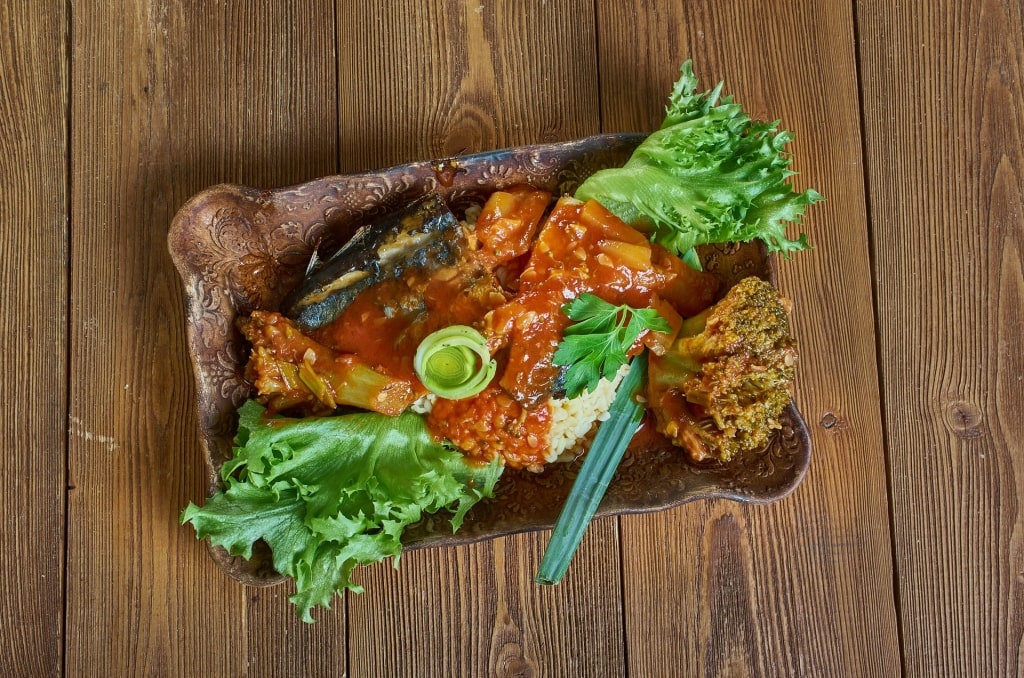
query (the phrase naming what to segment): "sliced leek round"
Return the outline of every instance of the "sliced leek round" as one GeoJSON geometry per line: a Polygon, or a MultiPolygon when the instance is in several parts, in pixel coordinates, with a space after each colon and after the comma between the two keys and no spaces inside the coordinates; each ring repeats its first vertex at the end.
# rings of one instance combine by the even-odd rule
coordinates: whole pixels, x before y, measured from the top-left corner
{"type": "Polygon", "coordinates": [[[455,400],[469,397],[480,393],[492,379],[496,370],[496,361],[491,358],[484,337],[475,329],[462,325],[453,325],[434,332],[426,337],[418,346],[414,359],[414,368],[418,377],[426,388],[439,397],[455,400]]]}

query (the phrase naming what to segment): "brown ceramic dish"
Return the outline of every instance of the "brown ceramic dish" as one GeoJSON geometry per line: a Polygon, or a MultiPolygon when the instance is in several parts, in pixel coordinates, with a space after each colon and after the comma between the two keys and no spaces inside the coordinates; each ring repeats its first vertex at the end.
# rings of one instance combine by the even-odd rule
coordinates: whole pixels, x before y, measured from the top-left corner
{"type": "MultiPolygon", "coordinates": [[[[492,191],[524,182],[562,194],[571,194],[582,180],[600,168],[621,165],[644,136],[630,134],[597,136],[573,142],[508,149],[437,161],[416,163],[373,172],[325,178],[272,191],[232,185],[217,185],[194,196],[176,215],[169,232],[169,250],[185,286],[189,348],[196,380],[201,447],[207,470],[210,495],[222,487],[217,470],[229,458],[237,421],[235,409],[250,393],[242,377],[247,352],[235,325],[236,317],[256,309],[274,309],[302,275],[315,243],[327,249],[342,242],[361,224],[431,190],[442,195],[456,212],[482,200],[492,191]]],[[[651,436],[629,450],[599,510],[598,516],[661,510],[695,499],[722,498],[759,504],[776,500],[791,492],[801,480],[810,460],[810,442],[805,424],[792,403],[784,413],[784,426],[766,449],[726,464],[693,465],[679,451],[651,436]]],[[[446,516],[429,517],[406,533],[408,548],[464,543],[553,526],[579,464],[554,465],[541,474],[506,472],[493,499],[478,504],[468,515],[460,531],[453,535],[446,516]]],[[[728,285],[750,274],[772,279],[771,261],[761,246],[712,247],[702,253],[705,265],[728,285]]],[[[256,550],[248,562],[214,547],[212,556],[229,574],[248,584],[266,585],[280,581],[267,551],[256,550]]]]}

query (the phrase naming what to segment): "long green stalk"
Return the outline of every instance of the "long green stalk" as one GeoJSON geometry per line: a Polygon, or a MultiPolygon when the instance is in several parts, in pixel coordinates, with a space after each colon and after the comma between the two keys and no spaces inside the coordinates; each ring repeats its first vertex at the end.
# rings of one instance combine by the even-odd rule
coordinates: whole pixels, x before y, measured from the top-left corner
{"type": "Polygon", "coordinates": [[[537,584],[552,585],[561,581],[578,547],[643,416],[644,408],[635,398],[645,378],[647,362],[645,353],[633,359],[629,372],[620,384],[606,420],[600,426],[556,523],[535,579],[537,584]]]}

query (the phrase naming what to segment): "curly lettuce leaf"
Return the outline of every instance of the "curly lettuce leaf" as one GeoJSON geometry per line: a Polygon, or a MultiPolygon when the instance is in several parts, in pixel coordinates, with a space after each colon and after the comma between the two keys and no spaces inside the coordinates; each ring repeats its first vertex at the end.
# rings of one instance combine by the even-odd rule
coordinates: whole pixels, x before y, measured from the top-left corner
{"type": "Polygon", "coordinates": [[[391,417],[375,413],[296,419],[264,418],[264,408],[250,400],[239,409],[239,427],[233,457],[220,470],[226,488],[208,499],[202,507],[190,503],[181,516],[181,523],[191,522],[199,539],[207,539],[231,553],[250,559],[254,542],[263,539],[272,551],[275,570],[295,580],[296,593],[290,597],[303,621],[312,622],[311,609],[318,606],[329,608],[332,597],[346,589],[362,591],[350,576],[358,565],[374,563],[392,556],[397,567],[404,527],[420,520],[424,514],[450,510],[453,531],[458,529],[471,506],[491,495],[503,468],[497,461],[485,466],[469,464],[460,452],[435,442],[426,430],[421,416],[411,414],[391,417]]]}
{"type": "Polygon", "coordinates": [[[697,261],[692,248],[704,244],[761,240],[770,252],[788,253],[810,247],[803,232],[795,240],[786,237],[787,224],[799,224],[806,207],[823,199],[813,188],[796,194],[788,180],[793,174],[785,147],[792,139],[791,133],[779,129],[779,122],[754,122],[731,97],[721,97],[722,83],[710,92],[699,93],[690,60],[682,65],[681,76],[673,88],[662,127],[642,142],[624,166],[598,171],[581,185],[574,196],[582,200],[594,199],[628,223],[650,231],[651,238],[693,264],[697,261]]]}

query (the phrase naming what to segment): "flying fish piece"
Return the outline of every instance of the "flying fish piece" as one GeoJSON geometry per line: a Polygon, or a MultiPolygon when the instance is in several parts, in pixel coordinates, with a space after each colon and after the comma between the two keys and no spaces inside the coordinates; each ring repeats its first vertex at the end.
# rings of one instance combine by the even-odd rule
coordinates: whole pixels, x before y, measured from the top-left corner
{"type": "Polygon", "coordinates": [[[282,313],[304,331],[318,330],[336,320],[359,294],[375,284],[386,280],[399,278],[410,269],[434,270],[455,262],[466,239],[458,221],[439,196],[430,194],[372,224],[361,227],[346,244],[327,260],[319,264],[284,302],[282,313]]]}

